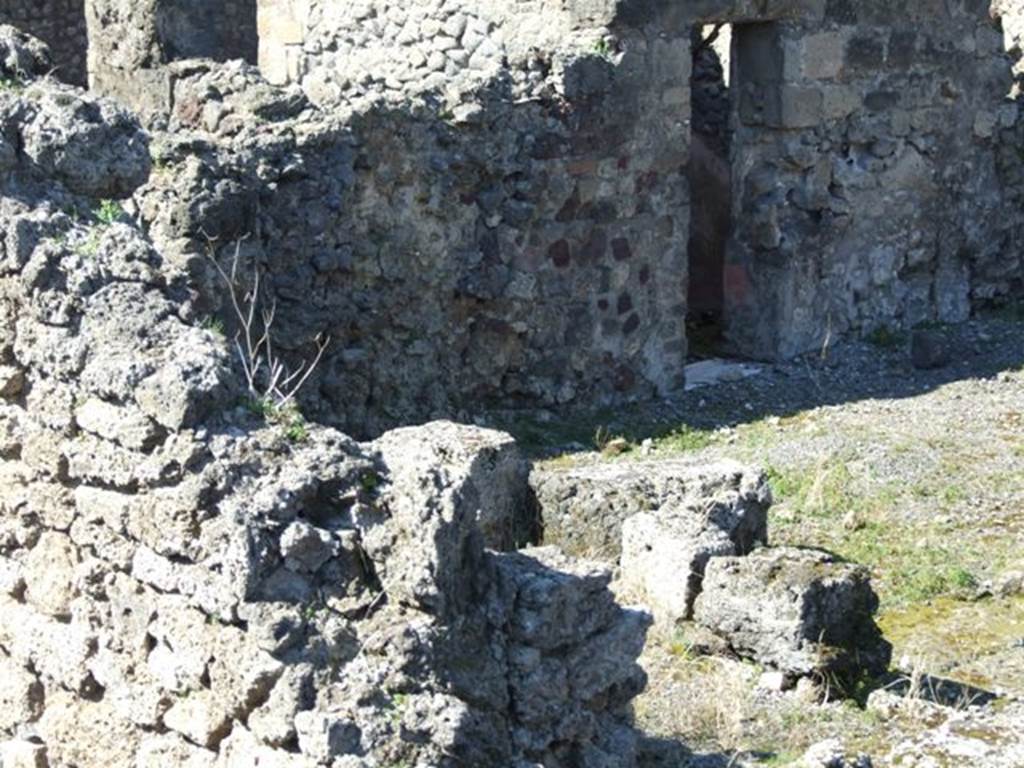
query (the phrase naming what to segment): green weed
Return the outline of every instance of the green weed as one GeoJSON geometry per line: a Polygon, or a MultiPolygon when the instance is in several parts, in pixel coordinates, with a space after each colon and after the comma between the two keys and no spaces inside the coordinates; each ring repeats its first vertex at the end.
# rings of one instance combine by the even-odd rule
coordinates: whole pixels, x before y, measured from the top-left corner
{"type": "Polygon", "coordinates": [[[279,426],[288,440],[294,443],[300,443],[306,441],[309,436],[309,429],[304,417],[294,402],[281,406],[268,399],[249,398],[245,403],[248,410],[264,419],[267,423],[279,426]]]}
{"type": "Polygon", "coordinates": [[[92,213],[101,226],[107,227],[117,222],[125,213],[121,204],[113,200],[102,200],[99,206],[92,213]]]}
{"type": "Polygon", "coordinates": [[[364,492],[371,493],[377,490],[381,483],[381,478],[376,472],[369,472],[364,474],[360,478],[360,485],[364,492]]]}
{"type": "Polygon", "coordinates": [[[15,93],[21,93],[25,88],[25,84],[20,80],[16,78],[0,78],[0,93],[4,92],[15,93]]]}
{"type": "Polygon", "coordinates": [[[613,52],[613,48],[610,42],[605,38],[600,38],[595,43],[593,49],[596,54],[604,58],[611,58],[613,52]]]}
{"type": "Polygon", "coordinates": [[[98,253],[102,238],[102,233],[93,227],[88,232],[85,238],[76,245],[75,252],[79,255],[85,257],[93,257],[98,253]]]}
{"type": "Polygon", "coordinates": [[[218,336],[223,337],[225,336],[225,327],[223,321],[219,318],[215,316],[210,316],[203,318],[199,326],[204,330],[218,336]]]}

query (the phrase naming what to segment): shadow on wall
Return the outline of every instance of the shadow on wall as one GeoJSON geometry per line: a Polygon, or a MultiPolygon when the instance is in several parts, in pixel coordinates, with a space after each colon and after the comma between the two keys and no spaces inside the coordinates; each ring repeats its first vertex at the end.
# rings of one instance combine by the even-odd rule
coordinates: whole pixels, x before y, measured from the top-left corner
{"type": "MultiPolygon", "coordinates": [[[[345,118],[343,129],[326,120],[297,143],[288,121],[302,110],[301,103],[284,119],[271,106],[258,107],[261,135],[276,139],[241,143],[205,156],[201,179],[176,176],[188,165],[171,159],[159,186],[180,198],[189,216],[172,224],[200,255],[213,237],[221,259],[231,259],[238,237],[246,264],[266,271],[267,301],[277,306],[276,337],[280,348],[301,359],[320,333],[331,338],[331,349],[306,389],[306,415],[358,435],[377,434],[392,425],[467,414],[488,404],[549,405],[574,401],[610,402],[647,398],[681,384],[685,353],[686,138],[661,133],[675,131],[679,121],[662,119],[662,93],[642,86],[652,60],[640,52],[615,69],[604,56],[582,57],[567,68],[564,98],[517,100],[510,79],[498,75],[473,94],[472,111],[456,116],[437,103],[398,107],[379,105],[345,118]]],[[[206,84],[179,87],[176,119],[199,122],[210,112],[206,84]]]]}
{"type": "Polygon", "coordinates": [[[714,354],[721,341],[722,312],[724,307],[724,275],[726,247],[731,227],[731,210],[730,121],[732,110],[727,67],[729,58],[720,54],[730,45],[731,25],[719,24],[707,28],[695,27],[693,35],[693,73],[691,79],[692,105],[692,144],[688,172],[691,191],[687,325],[691,357],[702,357],[714,354]]]}
{"type": "Polygon", "coordinates": [[[189,58],[211,58],[218,61],[241,59],[255,65],[258,57],[257,7],[256,0],[208,0],[198,3],[193,0],[175,0],[156,5],[156,25],[165,61],[176,61],[189,58]]]}

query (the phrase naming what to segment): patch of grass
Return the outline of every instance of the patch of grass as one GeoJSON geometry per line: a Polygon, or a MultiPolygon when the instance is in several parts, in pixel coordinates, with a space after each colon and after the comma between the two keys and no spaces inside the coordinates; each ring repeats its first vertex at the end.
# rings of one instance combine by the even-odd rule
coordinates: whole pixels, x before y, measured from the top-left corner
{"type": "Polygon", "coordinates": [[[958,484],[952,483],[941,489],[939,496],[943,503],[950,506],[959,504],[967,500],[968,495],[967,491],[958,484]]]}
{"type": "Polygon", "coordinates": [[[613,435],[607,426],[603,425],[598,425],[595,429],[592,441],[594,447],[598,452],[603,452],[613,440],[617,439],[617,436],[613,435]]]}
{"type": "Polygon", "coordinates": [[[364,492],[371,493],[375,491],[381,484],[381,478],[376,472],[368,472],[361,476],[360,481],[360,486],[364,492]]]}
{"type": "Polygon", "coordinates": [[[174,161],[170,158],[161,154],[155,153],[151,153],[151,171],[155,174],[163,174],[169,172],[175,165],[174,161]]]}
{"type": "Polygon", "coordinates": [[[390,693],[387,695],[386,706],[390,712],[390,718],[395,727],[401,722],[408,704],[409,698],[408,694],[402,693],[390,693]]]}
{"type": "Polygon", "coordinates": [[[685,453],[698,451],[712,445],[715,441],[715,435],[713,431],[696,428],[684,424],[677,427],[662,436],[655,438],[653,443],[656,451],[668,453],[685,453]]]}
{"type": "Polygon", "coordinates": [[[90,228],[85,237],[75,247],[75,253],[81,256],[90,258],[97,255],[102,239],[102,232],[95,228],[90,228]]]}
{"type": "Polygon", "coordinates": [[[777,502],[785,505],[791,517],[797,520],[809,518],[835,519],[862,506],[854,487],[854,479],[847,462],[833,457],[826,457],[810,469],[782,470],[770,466],[767,471],[768,478],[777,502]]]}
{"type": "MultiPolygon", "coordinates": [[[[92,222],[88,227],[84,237],[76,245],[74,249],[75,253],[83,257],[90,258],[96,256],[99,250],[105,230],[124,216],[124,211],[120,203],[112,200],[103,200],[92,212],[92,222]]],[[[74,221],[78,222],[82,219],[77,209],[73,208],[67,212],[74,221]]]]}
{"type": "Polygon", "coordinates": [[[909,492],[918,499],[933,499],[940,502],[945,507],[953,507],[969,499],[968,491],[958,483],[950,483],[944,486],[938,486],[932,482],[922,482],[910,487],[909,492]]]}
{"type": "Polygon", "coordinates": [[[754,680],[735,663],[713,658],[703,658],[691,661],[670,658],[671,671],[653,678],[651,687],[637,703],[637,714],[646,729],[673,734],[691,744],[706,744],[728,748],[743,741],[748,721],[752,717],[754,704],[753,696],[754,680]],[[687,701],[687,706],[674,706],[674,702],[687,701]],[[715,691],[714,696],[708,696],[707,691],[715,691]]]}
{"type": "Polygon", "coordinates": [[[900,608],[925,602],[941,596],[967,597],[977,586],[978,580],[968,565],[971,553],[949,532],[920,531],[884,523],[872,522],[861,529],[830,542],[832,548],[847,559],[868,565],[875,574],[876,583],[885,609],[900,608]]]}
{"type": "Polygon", "coordinates": [[[595,43],[593,49],[596,54],[606,59],[610,59],[613,53],[613,47],[607,38],[600,38],[595,43]]]}
{"type": "Polygon", "coordinates": [[[692,644],[684,627],[677,626],[672,632],[671,637],[668,641],[666,646],[666,650],[669,655],[677,659],[688,662],[692,662],[699,659],[699,655],[694,653],[692,644]]]}
{"type": "Polygon", "coordinates": [[[309,437],[309,431],[308,426],[300,413],[297,417],[285,425],[285,435],[291,442],[296,443],[305,442],[309,437]]]}
{"type": "Polygon", "coordinates": [[[20,93],[25,90],[25,85],[21,80],[14,78],[0,78],[0,93],[6,92],[11,93],[20,93]]]}
{"type": "Polygon", "coordinates": [[[900,507],[914,497],[932,499],[940,509],[960,504],[969,497],[963,486],[955,482],[937,488],[923,483],[906,488],[892,485],[873,487],[856,475],[852,461],[835,457],[821,461],[812,468],[783,470],[769,467],[768,476],[776,501],[770,524],[778,543],[821,547],[870,568],[885,611],[919,603],[943,596],[969,596],[978,585],[977,565],[985,561],[957,533],[956,528],[904,523],[899,515],[900,507]]]}

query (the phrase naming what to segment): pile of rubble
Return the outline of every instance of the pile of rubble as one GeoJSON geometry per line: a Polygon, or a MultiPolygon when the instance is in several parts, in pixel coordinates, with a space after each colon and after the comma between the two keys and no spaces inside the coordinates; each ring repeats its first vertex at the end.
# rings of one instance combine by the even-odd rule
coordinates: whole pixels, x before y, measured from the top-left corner
{"type": "Polygon", "coordinates": [[[879,605],[866,569],[816,550],[768,546],[768,511],[772,498],[764,475],[730,461],[698,466],[681,461],[590,463],[567,470],[544,470],[532,479],[542,511],[547,539],[573,553],[619,563],[621,591],[650,606],[658,622],[670,625],[689,620],[715,636],[729,651],[779,671],[788,682],[810,675],[839,680],[886,673],[892,649],[872,619],[879,605]]]}

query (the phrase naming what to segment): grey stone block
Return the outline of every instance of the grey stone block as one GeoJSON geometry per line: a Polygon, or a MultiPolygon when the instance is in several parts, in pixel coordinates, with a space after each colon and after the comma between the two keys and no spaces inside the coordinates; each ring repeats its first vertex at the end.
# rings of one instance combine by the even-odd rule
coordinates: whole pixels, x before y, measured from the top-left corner
{"type": "Polygon", "coordinates": [[[873,618],[879,604],[865,567],[844,563],[825,552],[792,548],[764,548],[744,557],[713,558],[705,571],[703,589],[695,604],[695,621],[727,640],[734,652],[795,677],[818,673],[854,676],[862,672],[879,675],[887,670],[892,648],[883,638],[873,618]]]}
{"type": "Polygon", "coordinates": [[[731,461],[700,465],[679,461],[638,462],[628,461],[533,472],[531,479],[541,510],[545,543],[557,545],[569,554],[613,562],[618,560],[622,551],[622,529],[624,521],[641,512],[656,514],[662,520],[676,515],[695,531],[714,528],[723,531],[739,552],[749,551],[754,542],[767,542],[766,516],[771,500],[770,491],[762,473],[731,461]]]}

